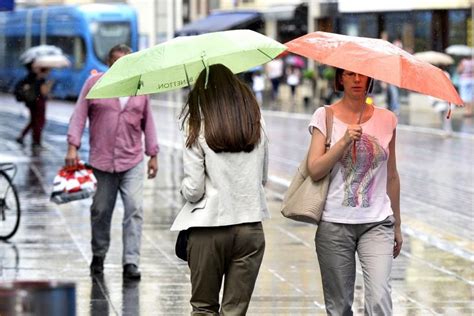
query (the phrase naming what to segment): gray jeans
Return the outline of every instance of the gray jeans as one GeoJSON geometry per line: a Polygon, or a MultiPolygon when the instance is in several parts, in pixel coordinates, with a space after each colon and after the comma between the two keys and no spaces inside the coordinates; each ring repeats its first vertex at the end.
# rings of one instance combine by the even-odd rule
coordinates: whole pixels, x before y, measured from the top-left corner
{"type": "Polygon", "coordinates": [[[363,270],[365,301],[365,315],[392,315],[391,284],[391,272],[393,257],[394,235],[394,217],[390,216],[380,222],[364,224],[344,224],[325,222],[320,223],[315,237],[316,249],[322,278],[324,297],[327,314],[344,316],[353,314],[351,309],[354,296],[354,288],[356,273],[356,253],[357,253],[363,270]]]}
{"type": "Polygon", "coordinates": [[[91,218],[92,238],[91,242],[93,256],[105,257],[110,245],[110,234],[112,217],[118,193],[120,192],[124,208],[122,236],[123,248],[122,264],[136,264],[138,267],[139,261],[141,240],[143,217],[143,208],[142,204],[143,194],[144,168],[144,163],[143,161],[134,167],[124,172],[112,173],[104,172],[96,169],[92,169],[97,179],[97,190],[94,196],[91,208],[91,218]]]}

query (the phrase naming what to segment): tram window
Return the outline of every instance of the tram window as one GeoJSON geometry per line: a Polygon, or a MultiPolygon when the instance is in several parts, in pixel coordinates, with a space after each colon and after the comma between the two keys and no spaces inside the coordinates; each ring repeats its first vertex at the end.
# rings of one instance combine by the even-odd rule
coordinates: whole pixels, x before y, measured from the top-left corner
{"type": "Polygon", "coordinates": [[[16,67],[21,65],[21,63],[19,59],[19,56],[24,52],[25,48],[25,37],[23,36],[7,36],[5,39],[5,50],[6,54],[5,55],[7,59],[6,62],[10,67],[16,67]]]}
{"type": "Polygon", "coordinates": [[[38,36],[32,36],[31,41],[31,47],[32,47],[40,45],[40,37],[38,36]]]}
{"type": "Polygon", "coordinates": [[[5,36],[0,34],[0,68],[4,68],[6,64],[6,57],[5,36]]]}
{"type": "Polygon", "coordinates": [[[131,47],[131,28],[129,23],[93,23],[90,27],[93,36],[94,48],[96,55],[102,62],[106,63],[108,51],[114,46],[118,44],[125,44],[131,47]]]}
{"type": "Polygon", "coordinates": [[[58,47],[62,49],[63,53],[67,55],[72,59],[74,69],[79,69],[83,67],[85,62],[85,51],[84,44],[83,40],[79,37],[65,36],[49,36],[47,39],[48,45],[53,45],[58,47]]]}

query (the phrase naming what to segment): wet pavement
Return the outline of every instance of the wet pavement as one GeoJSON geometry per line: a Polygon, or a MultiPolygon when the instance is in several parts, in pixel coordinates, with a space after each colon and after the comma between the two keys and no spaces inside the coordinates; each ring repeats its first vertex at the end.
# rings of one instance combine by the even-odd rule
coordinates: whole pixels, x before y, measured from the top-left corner
{"type": "MultiPolygon", "coordinates": [[[[181,139],[176,121],[181,100],[179,96],[153,101],[161,150],[159,159],[160,169],[157,179],[145,181],[145,219],[141,258],[142,282],[123,282],[121,262],[121,228],[122,208],[119,202],[113,221],[111,247],[105,263],[104,279],[91,279],[88,274],[90,253],[89,199],[58,206],[48,201],[53,179],[64,158],[67,121],[74,105],[55,101],[50,103],[43,150],[32,151],[29,146],[21,147],[13,141],[26,120],[26,111],[9,96],[2,95],[0,99],[0,162],[14,161],[20,169],[14,181],[19,189],[23,212],[19,231],[8,243],[0,242],[0,281],[21,280],[56,280],[73,281],[76,285],[78,315],[185,315],[189,313],[190,284],[188,266],[173,255],[176,232],[169,232],[169,228],[182,203],[178,190],[182,174],[181,139]]],[[[398,130],[397,156],[402,185],[401,200],[404,244],[401,256],[394,261],[393,274],[394,315],[470,315],[474,312],[473,299],[474,272],[473,219],[474,174],[473,165],[474,136],[459,133],[447,138],[434,130],[416,128],[412,126],[400,126],[398,130]]],[[[248,315],[325,315],[319,270],[314,249],[315,226],[285,220],[279,213],[280,199],[296,167],[306,151],[309,138],[306,128],[310,115],[302,113],[286,113],[265,111],[265,115],[270,141],[270,183],[266,190],[272,218],[264,223],[267,244],[264,259],[248,315]]],[[[361,272],[358,268],[354,309],[357,315],[363,315],[363,294],[361,272]]],[[[87,158],[87,145],[81,148],[81,157],[87,158]]]]}

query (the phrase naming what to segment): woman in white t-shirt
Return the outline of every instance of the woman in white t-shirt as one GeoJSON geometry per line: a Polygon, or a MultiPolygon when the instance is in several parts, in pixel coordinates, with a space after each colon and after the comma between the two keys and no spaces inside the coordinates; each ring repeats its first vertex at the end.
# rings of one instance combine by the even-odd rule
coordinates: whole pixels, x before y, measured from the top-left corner
{"type": "Polygon", "coordinates": [[[366,97],[371,78],[342,69],[336,69],[335,89],[344,92],[342,99],[331,105],[334,115],[331,148],[325,154],[325,143],[326,127],[324,106],[315,111],[309,127],[312,136],[307,167],[314,181],[323,178],[328,172],[332,176],[324,212],[315,237],[316,248],[322,279],[327,315],[352,315],[351,307],[353,302],[357,252],[363,272],[365,295],[365,315],[392,315],[392,309],[390,276],[393,258],[399,255],[402,244],[399,198],[400,190],[400,181],[396,165],[395,148],[395,141],[397,118],[392,112],[366,103],[366,97]]]}

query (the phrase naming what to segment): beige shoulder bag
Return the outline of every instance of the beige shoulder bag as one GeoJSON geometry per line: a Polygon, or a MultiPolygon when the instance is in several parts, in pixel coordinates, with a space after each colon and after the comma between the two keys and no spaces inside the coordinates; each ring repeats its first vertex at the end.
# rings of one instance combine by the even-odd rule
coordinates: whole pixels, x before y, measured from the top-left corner
{"type": "MultiPolygon", "coordinates": [[[[318,224],[321,218],[324,208],[327,196],[330,180],[330,172],[323,178],[317,181],[313,181],[309,175],[307,164],[308,153],[300,165],[296,173],[293,177],[289,187],[285,195],[282,203],[281,212],[283,216],[298,221],[305,222],[314,224],[318,224]]],[[[333,120],[333,115],[331,107],[325,107],[326,115],[326,137],[325,152],[330,148],[333,120]]]]}

